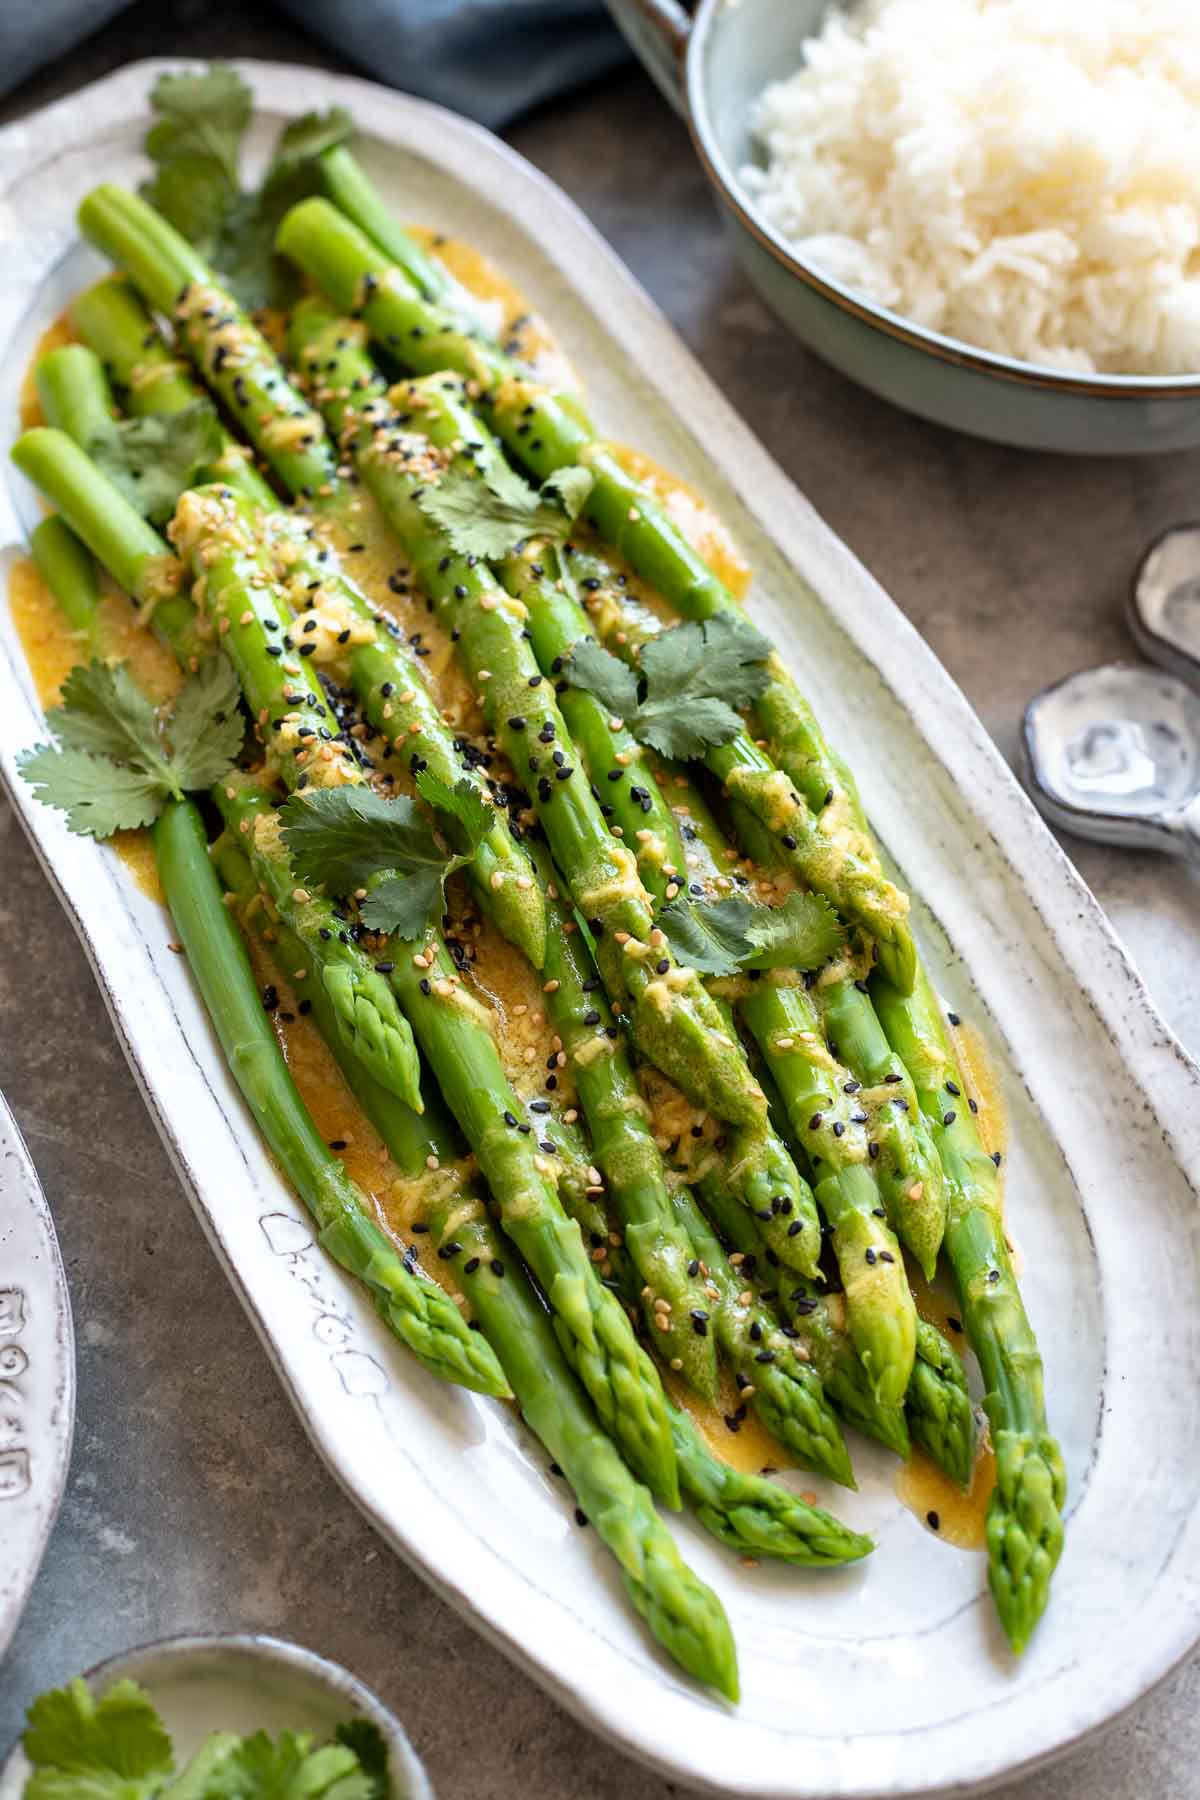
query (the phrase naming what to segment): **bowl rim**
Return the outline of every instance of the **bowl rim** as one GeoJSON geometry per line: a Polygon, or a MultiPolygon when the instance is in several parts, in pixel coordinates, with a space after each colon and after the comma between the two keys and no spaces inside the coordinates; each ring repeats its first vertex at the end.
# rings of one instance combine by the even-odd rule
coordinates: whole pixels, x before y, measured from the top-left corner
{"type": "MultiPolygon", "coordinates": [[[[386,1738],[395,1775],[403,1775],[411,1800],[435,1800],[429,1777],[399,1717],[361,1677],[322,1652],[271,1632],[250,1629],[241,1631],[193,1630],[158,1636],[108,1654],[83,1671],[81,1677],[94,1692],[95,1684],[119,1680],[138,1667],[144,1680],[153,1680],[152,1666],[180,1666],[217,1652],[258,1661],[319,1681],[375,1724],[386,1738]]],[[[0,1784],[9,1772],[22,1750],[23,1731],[0,1756],[0,1784]]]]}
{"type": "Polygon", "coordinates": [[[840,310],[935,359],[1017,385],[1044,389],[1073,397],[1088,396],[1114,401],[1195,400],[1200,393],[1200,375],[1146,375],[1061,371],[983,349],[922,326],[885,307],[876,305],[798,256],[774,227],[757,215],[718,142],[705,97],[708,47],[715,22],[726,0],[700,0],[683,52],[684,117],[703,171],[718,196],[761,247],[787,271],[840,310]]]}

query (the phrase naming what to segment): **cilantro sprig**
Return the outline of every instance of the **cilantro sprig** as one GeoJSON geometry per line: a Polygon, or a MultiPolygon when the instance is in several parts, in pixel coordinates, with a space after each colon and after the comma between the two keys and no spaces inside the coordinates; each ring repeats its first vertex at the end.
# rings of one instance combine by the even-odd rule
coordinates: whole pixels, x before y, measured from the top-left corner
{"type": "Polygon", "coordinates": [[[678,899],[664,905],[656,917],[678,959],[707,976],[725,977],[743,970],[785,967],[807,972],[821,967],[845,949],[845,932],[831,904],[819,894],[792,892],[778,908],[756,904],[737,894],[716,900],[678,899]]]}
{"type": "Polygon", "coordinates": [[[310,113],[288,124],[279,137],[264,179],[257,189],[243,190],[240,168],[242,142],[252,112],[252,91],[232,67],[217,63],[202,72],[188,71],[159,77],[149,99],[157,117],[146,136],[144,147],[156,171],[143,188],[144,196],[213,263],[242,304],[250,308],[286,305],[297,291],[296,277],[272,249],[277,228],[288,208],[318,189],[317,159],[322,152],[348,140],[353,129],[349,114],[341,107],[310,113]]]}
{"type": "Polygon", "coordinates": [[[386,1745],[377,1727],[366,1719],[350,1719],[336,1727],[334,1742],[318,1746],[310,1733],[284,1731],[274,1741],[263,1731],[245,1737],[223,1732],[212,1733],[181,1772],[176,1773],[171,1740],[147,1692],[131,1680],[120,1679],[97,1700],[80,1677],[65,1687],[44,1694],[29,1707],[23,1747],[32,1768],[22,1800],[159,1800],[321,1800],[385,1800],[389,1791],[386,1745]]]}
{"type": "Polygon", "coordinates": [[[193,483],[199,471],[222,454],[223,432],[216,410],[207,399],[199,399],[176,412],[113,420],[84,446],[90,458],[144,516],[159,525],[170,517],[181,494],[193,483]]]}
{"type": "Polygon", "coordinates": [[[537,490],[500,458],[481,474],[459,464],[449,469],[440,481],[425,488],[420,501],[421,509],[432,522],[445,531],[458,554],[496,561],[512,553],[522,542],[531,537],[565,542],[591,491],[594,479],[587,469],[573,465],[554,471],[537,490]]]}
{"type": "Polygon", "coordinates": [[[42,745],[24,754],[17,767],[43,803],[65,811],[70,831],[102,840],[117,831],[151,825],[169,798],[182,798],[187,791],[204,790],[227,775],[240,752],[243,734],[237,677],[225,656],[213,656],[190,677],[169,709],[157,710],[142,692],[126,664],[108,665],[98,660],[72,669],[62,687],[62,703],[46,715],[61,747],[42,745]]]}
{"type": "Polygon", "coordinates": [[[30,1706],[23,1747],[33,1769],[24,1789],[24,1800],[146,1800],[164,1786],[173,1773],[172,1743],[146,1692],[129,1680],[120,1680],[96,1701],[83,1680],[78,1678],[64,1688],[45,1693],[30,1706]]]}
{"type": "Polygon", "coordinates": [[[636,738],[667,757],[685,761],[702,756],[707,748],[726,743],[744,727],[737,709],[750,705],[763,691],[769,680],[765,664],[771,649],[769,642],[743,616],[720,614],[707,621],[680,623],[646,642],[635,670],[589,639],[577,644],[562,673],[572,684],[593,693],[613,714],[618,715],[636,738]]]}
{"type": "Polygon", "coordinates": [[[439,830],[411,797],[387,799],[367,787],[347,787],[294,795],[282,807],[283,835],[296,873],[303,882],[342,895],[369,888],[359,913],[370,930],[416,941],[445,908],[445,881],[470,861],[495,818],[474,785],[462,779],[452,788],[426,770],[416,777],[419,794],[439,816],[439,830]]]}

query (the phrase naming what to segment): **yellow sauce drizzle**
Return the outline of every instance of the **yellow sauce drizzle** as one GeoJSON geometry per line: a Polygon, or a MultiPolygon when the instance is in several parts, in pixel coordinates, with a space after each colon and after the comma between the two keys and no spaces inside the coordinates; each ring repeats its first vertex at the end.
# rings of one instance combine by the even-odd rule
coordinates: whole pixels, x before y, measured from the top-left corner
{"type": "Polygon", "coordinates": [[[728,1465],[744,1473],[755,1474],[768,1470],[790,1469],[797,1466],[795,1456],[749,1411],[735,1434],[724,1422],[743,1403],[731,1375],[722,1370],[721,1388],[716,1404],[710,1404],[693,1393],[671,1371],[663,1371],[664,1385],[675,1403],[688,1411],[713,1454],[728,1465]]]}
{"type": "Polygon", "coordinates": [[[489,332],[505,346],[511,355],[531,367],[535,379],[549,385],[579,392],[582,384],[548,322],[540,314],[531,310],[524,294],[488,258],[464,240],[446,236],[419,225],[407,225],[406,230],[422,247],[431,252],[478,302],[489,332]]]}
{"type": "MultiPolygon", "coordinates": [[[[931,1512],[938,1518],[938,1536],[960,1549],[984,1550],[987,1507],[995,1481],[995,1459],[984,1425],[969,1490],[965,1494],[917,1447],[909,1463],[898,1466],[893,1489],[902,1503],[927,1524],[931,1512]]],[[[948,1023],[950,1038],[963,1080],[964,1094],[976,1102],[975,1120],[983,1146],[990,1154],[998,1150],[1003,1154],[1007,1144],[1007,1119],[999,1080],[980,1029],[962,1020],[957,1026],[948,1023]]],[[[909,1278],[919,1316],[940,1329],[958,1352],[965,1347],[957,1301],[953,1294],[926,1283],[918,1269],[909,1262],[909,1278]]],[[[1003,1163],[996,1179],[1003,1197],[1003,1163]]]]}
{"type": "Polygon", "coordinates": [[[31,361],[23,376],[19,399],[19,418],[22,431],[45,423],[36,384],[36,366],[41,357],[51,350],[75,341],[75,334],[65,311],[39,336],[31,361]]]}
{"type": "Polygon", "coordinates": [[[970,1489],[964,1493],[936,1466],[922,1449],[914,1448],[911,1460],[900,1465],[894,1483],[894,1491],[902,1503],[934,1531],[929,1514],[937,1518],[936,1535],[943,1541],[958,1548],[979,1551],[985,1548],[986,1513],[995,1480],[995,1458],[990,1445],[984,1436],[977,1455],[970,1489]]]}
{"type": "Polygon", "coordinates": [[[736,598],[744,601],[752,578],[752,570],[737,546],[730,530],[704,495],[664,469],[640,450],[611,441],[608,446],[627,473],[650,489],[679,531],[736,598]]]}

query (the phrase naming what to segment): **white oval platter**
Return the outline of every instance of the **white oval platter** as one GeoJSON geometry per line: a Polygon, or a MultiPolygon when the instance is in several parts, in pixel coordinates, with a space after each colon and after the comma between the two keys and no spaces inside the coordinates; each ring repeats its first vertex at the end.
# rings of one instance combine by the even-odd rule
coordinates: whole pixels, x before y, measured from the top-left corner
{"type": "Polygon", "coordinates": [[[4,1098],[0,1094],[0,1659],[9,1645],[44,1553],[66,1482],[72,1441],[75,1398],[75,1350],[70,1302],[52,1218],[29,1153],[4,1098]]]}
{"type": "MultiPolygon", "coordinates": [[[[943,992],[986,1036],[1010,1111],[1009,1206],[1072,1488],[1067,1543],[1046,1622],[1019,1664],[1004,1652],[985,1591],[983,1558],[940,1542],[895,1501],[886,1458],[856,1444],[860,1492],[836,1497],[841,1513],[879,1538],[867,1564],[829,1577],[740,1567],[680,1518],[683,1551],[725,1599],[740,1649],[744,1699],[733,1710],[696,1691],[663,1662],[627,1607],[595,1534],[577,1531],[536,1449],[505,1410],[438,1387],[400,1357],[360,1294],[318,1255],[306,1222],[270,1167],[220,1058],[162,912],[136,890],[113,853],[73,837],[15,778],[14,756],[40,733],[41,711],[6,609],[0,609],[0,761],[17,810],[84,943],[134,1071],[216,1253],[232,1278],[317,1448],[377,1529],[451,1602],[588,1724],[682,1783],[720,1792],[803,1800],[962,1793],[1048,1759],[1119,1713],[1172,1667],[1200,1636],[1200,1215],[1200,1078],[1156,1013],[1111,931],[957,689],[896,608],[765,454],[627,272],[566,198],[489,134],[436,108],[359,81],[269,64],[243,65],[262,113],[258,148],[283,118],[341,101],[364,131],[363,157],[404,216],[467,237],[514,274],[565,337],[602,423],[712,495],[757,571],[750,609],[777,640],[859,774],[866,801],[917,904],[916,922],[943,992]]],[[[0,134],[5,273],[0,299],[0,415],[11,434],[19,380],[38,333],[101,266],[74,238],[74,204],[97,179],[138,180],[147,91],[161,64],[135,65],[0,134]]],[[[0,541],[16,548],[38,512],[34,495],[9,471],[0,476],[0,541]]]]}

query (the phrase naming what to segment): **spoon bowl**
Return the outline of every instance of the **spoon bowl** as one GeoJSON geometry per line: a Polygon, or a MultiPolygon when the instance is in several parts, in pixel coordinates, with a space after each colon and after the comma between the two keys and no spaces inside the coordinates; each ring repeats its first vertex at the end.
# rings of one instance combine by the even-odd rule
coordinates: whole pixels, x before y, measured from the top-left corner
{"type": "Polygon", "coordinates": [[[1138,646],[1149,659],[1194,683],[1200,683],[1200,521],[1189,521],[1169,528],[1151,543],[1136,570],[1128,606],[1128,623],[1138,646]]]}
{"type": "Polygon", "coordinates": [[[1169,671],[1137,664],[1116,663],[1078,672],[1040,693],[1027,707],[1023,723],[1023,742],[1030,786],[1038,807],[1054,825],[1106,844],[1156,849],[1200,863],[1200,695],[1169,671]]]}

